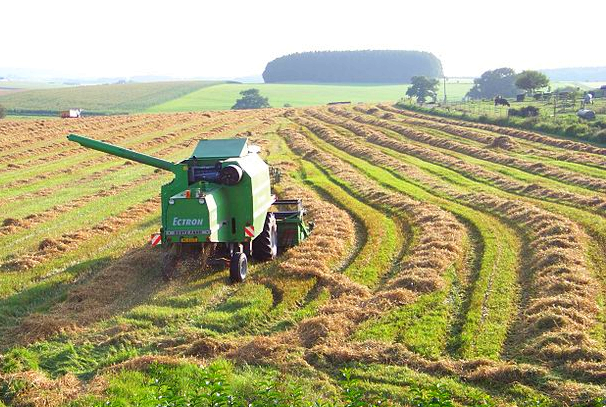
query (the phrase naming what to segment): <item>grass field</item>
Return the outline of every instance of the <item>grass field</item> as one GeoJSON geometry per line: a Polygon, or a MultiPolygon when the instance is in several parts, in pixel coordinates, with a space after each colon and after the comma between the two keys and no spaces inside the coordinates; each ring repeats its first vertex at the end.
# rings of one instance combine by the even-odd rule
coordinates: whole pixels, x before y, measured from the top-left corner
{"type": "MultiPolygon", "coordinates": [[[[200,90],[171,101],[149,108],[148,112],[164,112],[222,110],[230,109],[239,97],[240,91],[256,87],[264,97],[268,97],[270,105],[274,107],[282,107],[287,104],[293,107],[299,107],[321,105],[336,101],[349,101],[353,103],[364,102],[371,102],[396,101],[404,96],[409,85],[360,85],[356,84],[344,85],[302,84],[223,84],[200,90]]],[[[454,97],[462,98],[472,85],[463,81],[462,83],[453,82],[447,84],[447,91],[454,97]]]]}
{"type": "MultiPolygon", "coordinates": [[[[114,85],[98,85],[30,90],[26,88],[0,93],[0,103],[8,109],[31,111],[47,111],[54,112],[74,107],[84,108],[85,112],[103,113],[168,112],[229,110],[240,96],[239,92],[253,87],[260,89],[264,96],[269,97],[270,103],[273,107],[283,107],[286,103],[296,107],[322,105],[332,101],[370,102],[395,101],[404,96],[408,85],[361,85],[267,84],[239,84],[196,81],[189,82],[166,82],[114,85]]],[[[458,80],[447,83],[447,89],[450,97],[462,98],[470,87],[469,80],[458,80]]]]}
{"type": "Polygon", "coordinates": [[[179,97],[202,88],[213,85],[219,82],[201,81],[184,81],[182,82],[165,82],[98,85],[69,87],[62,87],[54,89],[38,89],[14,92],[0,96],[0,103],[9,110],[40,111],[60,111],[72,108],[81,108],[88,112],[111,113],[127,113],[145,110],[150,107],[179,97]]]}
{"type": "Polygon", "coordinates": [[[388,104],[198,113],[150,114],[63,120],[0,121],[0,201],[3,211],[0,221],[0,406],[155,406],[159,405],[310,406],[604,406],[606,402],[606,149],[503,127],[476,127],[471,123],[400,110],[388,104]],[[196,139],[245,136],[262,147],[263,157],[284,174],[274,190],[281,197],[302,197],[315,226],[309,239],[270,262],[251,264],[245,284],[228,284],[228,270],[194,262],[182,266],[169,283],[161,280],[162,249],[149,247],[147,237],[160,228],[159,189],[172,175],[85,149],[65,140],[66,132],[80,133],[170,160],[186,157],[196,139]]]}

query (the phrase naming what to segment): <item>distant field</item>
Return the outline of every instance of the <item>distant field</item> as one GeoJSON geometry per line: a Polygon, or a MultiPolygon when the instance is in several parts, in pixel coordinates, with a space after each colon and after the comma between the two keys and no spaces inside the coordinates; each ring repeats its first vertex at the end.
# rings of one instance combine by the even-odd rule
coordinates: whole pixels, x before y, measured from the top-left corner
{"type": "Polygon", "coordinates": [[[219,82],[205,81],[178,81],[168,82],[101,85],[68,87],[53,89],[39,89],[0,95],[0,103],[10,110],[13,109],[31,111],[58,111],[70,108],[81,108],[89,112],[118,113],[142,111],[152,106],[157,105],[219,82]]]}
{"type": "Polygon", "coordinates": [[[11,80],[7,81],[0,81],[0,88],[26,89],[38,89],[59,88],[63,87],[74,86],[58,82],[53,82],[31,81],[14,81],[11,80]]]}
{"type": "MultiPolygon", "coordinates": [[[[340,85],[296,84],[223,84],[204,88],[181,97],[149,108],[147,112],[168,112],[191,111],[218,110],[230,109],[239,97],[239,92],[246,89],[255,88],[259,89],[262,95],[269,98],[269,102],[272,107],[282,107],[286,104],[296,107],[322,105],[333,101],[370,102],[395,101],[404,97],[409,85],[384,85],[370,84],[366,85],[354,84],[340,85]]],[[[471,84],[462,80],[460,81],[447,83],[448,98],[462,98],[469,89],[471,84]]],[[[443,98],[442,88],[441,84],[439,98],[443,98]]]]}
{"type": "MultiPolygon", "coordinates": [[[[0,103],[10,110],[26,111],[25,114],[43,114],[55,116],[57,111],[75,107],[84,109],[87,113],[104,113],[108,114],[148,112],[172,112],[218,110],[229,110],[239,97],[239,93],[245,89],[258,88],[263,96],[268,97],[271,107],[283,107],[287,105],[294,107],[302,107],[326,104],[335,101],[343,101],[372,103],[383,102],[394,102],[404,98],[409,85],[351,84],[246,84],[203,81],[174,81],[166,82],[78,86],[67,86],[59,84],[24,82],[0,82],[0,103]],[[31,89],[35,86],[52,87],[45,89],[31,89]],[[18,91],[2,88],[19,88],[18,91]]],[[[473,85],[473,80],[468,78],[451,78],[445,83],[448,101],[460,101],[473,85]]],[[[583,82],[553,82],[552,88],[572,85],[585,89],[595,88],[600,84],[583,82]]],[[[438,96],[439,102],[444,100],[444,84],[440,82],[438,96]]]]}

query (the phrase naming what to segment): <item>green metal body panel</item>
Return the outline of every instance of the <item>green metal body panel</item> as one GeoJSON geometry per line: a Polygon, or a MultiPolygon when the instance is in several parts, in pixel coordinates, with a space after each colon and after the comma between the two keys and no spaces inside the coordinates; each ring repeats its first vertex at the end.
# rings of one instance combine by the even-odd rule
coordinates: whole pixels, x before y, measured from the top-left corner
{"type": "Polygon", "coordinates": [[[201,140],[191,157],[178,163],[173,163],[103,142],[72,134],[67,138],[84,146],[172,172],[176,178],[161,187],[162,223],[162,242],[176,243],[185,241],[237,243],[250,241],[262,232],[267,213],[274,200],[271,193],[269,169],[266,163],[255,153],[249,152],[246,139],[225,139],[201,140]],[[189,169],[201,168],[218,170],[234,164],[242,170],[242,179],[235,185],[227,185],[205,180],[191,181],[189,169]],[[245,227],[254,226],[254,233],[253,237],[245,235],[245,227]]]}
{"type": "Polygon", "coordinates": [[[191,157],[191,158],[206,159],[219,159],[227,157],[242,157],[248,154],[247,139],[206,139],[199,141],[191,157]]]}

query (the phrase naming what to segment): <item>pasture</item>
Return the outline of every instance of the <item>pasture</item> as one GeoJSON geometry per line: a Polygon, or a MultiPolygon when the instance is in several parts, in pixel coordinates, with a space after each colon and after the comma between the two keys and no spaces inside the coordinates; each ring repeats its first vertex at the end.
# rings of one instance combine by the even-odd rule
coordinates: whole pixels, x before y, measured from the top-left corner
{"type": "Polygon", "coordinates": [[[62,120],[0,121],[0,205],[0,406],[170,405],[174,403],[229,403],[233,405],[359,406],[364,405],[421,406],[603,406],[605,401],[606,357],[606,149],[520,130],[447,119],[398,109],[384,103],[350,106],[136,115],[62,120]],[[71,131],[171,160],[185,158],[198,138],[247,137],[262,147],[262,156],[284,174],[274,191],[281,197],[302,197],[315,226],[311,237],[271,262],[252,264],[245,284],[228,284],[228,271],[197,263],[186,264],[169,283],[161,279],[162,248],[151,248],[146,240],[160,227],[159,189],[172,175],[79,147],[64,138],[71,131]]]}

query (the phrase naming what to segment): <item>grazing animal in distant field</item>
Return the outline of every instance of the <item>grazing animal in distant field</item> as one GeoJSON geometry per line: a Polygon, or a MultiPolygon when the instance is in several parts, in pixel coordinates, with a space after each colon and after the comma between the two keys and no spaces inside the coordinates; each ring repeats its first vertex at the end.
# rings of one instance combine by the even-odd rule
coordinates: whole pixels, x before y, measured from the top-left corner
{"type": "Polygon", "coordinates": [[[494,105],[496,106],[501,105],[505,106],[510,107],[510,103],[504,98],[500,96],[496,96],[494,100],[494,105]]]}

